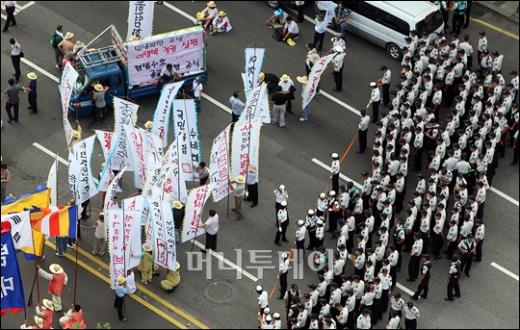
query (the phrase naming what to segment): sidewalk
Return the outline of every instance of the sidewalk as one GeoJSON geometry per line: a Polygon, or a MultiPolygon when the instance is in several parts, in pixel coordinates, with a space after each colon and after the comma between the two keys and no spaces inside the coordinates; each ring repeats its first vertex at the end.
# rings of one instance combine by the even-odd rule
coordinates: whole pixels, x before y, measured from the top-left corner
{"type": "Polygon", "coordinates": [[[475,1],[474,4],[475,6],[479,6],[484,8],[510,20],[514,22],[519,23],[519,1],[475,1]]]}

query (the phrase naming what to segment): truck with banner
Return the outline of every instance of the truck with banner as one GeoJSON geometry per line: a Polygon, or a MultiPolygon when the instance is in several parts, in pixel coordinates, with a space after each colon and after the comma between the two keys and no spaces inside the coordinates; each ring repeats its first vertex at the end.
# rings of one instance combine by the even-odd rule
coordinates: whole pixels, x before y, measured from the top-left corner
{"type": "Polygon", "coordinates": [[[93,97],[94,86],[99,83],[108,88],[105,95],[106,103],[111,105],[114,96],[134,100],[140,97],[159,93],[161,89],[159,81],[161,71],[167,64],[171,64],[179,80],[183,80],[185,85],[191,84],[195,77],[201,76],[202,83],[206,81],[205,32],[203,28],[198,26],[160,34],[124,42],[116,28],[112,24],[76,54],[74,64],[79,74],[69,106],[69,112],[78,116],[85,116],[90,114],[94,108],[93,97]],[[98,48],[88,47],[109,30],[112,41],[110,45],[98,48]]]}

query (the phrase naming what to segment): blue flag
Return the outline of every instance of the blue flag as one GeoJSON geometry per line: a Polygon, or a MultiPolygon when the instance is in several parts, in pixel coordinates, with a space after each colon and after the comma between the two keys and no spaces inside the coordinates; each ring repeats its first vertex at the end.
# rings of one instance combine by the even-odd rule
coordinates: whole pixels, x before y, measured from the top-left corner
{"type": "Polygon", "coordinates": [[[10,309],[12,313],[17,313],[23,310],[25,306],[24,292],[15,250],[11,234],[9,231],[2,231],[1,236],[1,314],[2,316],[10,309]]]}

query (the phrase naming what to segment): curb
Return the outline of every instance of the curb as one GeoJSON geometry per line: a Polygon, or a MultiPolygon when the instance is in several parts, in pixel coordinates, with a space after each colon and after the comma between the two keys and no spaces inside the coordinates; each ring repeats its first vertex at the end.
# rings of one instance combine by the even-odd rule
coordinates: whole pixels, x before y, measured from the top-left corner
{"type": "Polygon", "coordinates": [[[475,6],[479,6],[491,11],[496,14],[518,24],[519,24],[519,20],[518,15],[513,15],[513,16],[508,12],[502,9],[498,6],[488,3],[488,1],[475,1],[474,4],[475,6]]]}

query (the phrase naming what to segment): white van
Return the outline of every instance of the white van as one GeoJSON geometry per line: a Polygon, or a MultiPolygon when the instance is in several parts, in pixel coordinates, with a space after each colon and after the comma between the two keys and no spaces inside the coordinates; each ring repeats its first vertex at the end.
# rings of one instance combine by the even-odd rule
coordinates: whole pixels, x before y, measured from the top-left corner
{"type": "Polygon", "coordinates": [[[347,30],[363,37],[385,48],[391,57],[395,59],[401,58],[402,54],[402,48],[406,46],[405,37],[409,36],[410,31],[416,31],[420,36],[425,32],[440,32],[444,30],[444,25],[442,13],[433,3],[426,1],[345,1],[346,7],[350,10],[350,14],[347,24],[347,30]]]}

